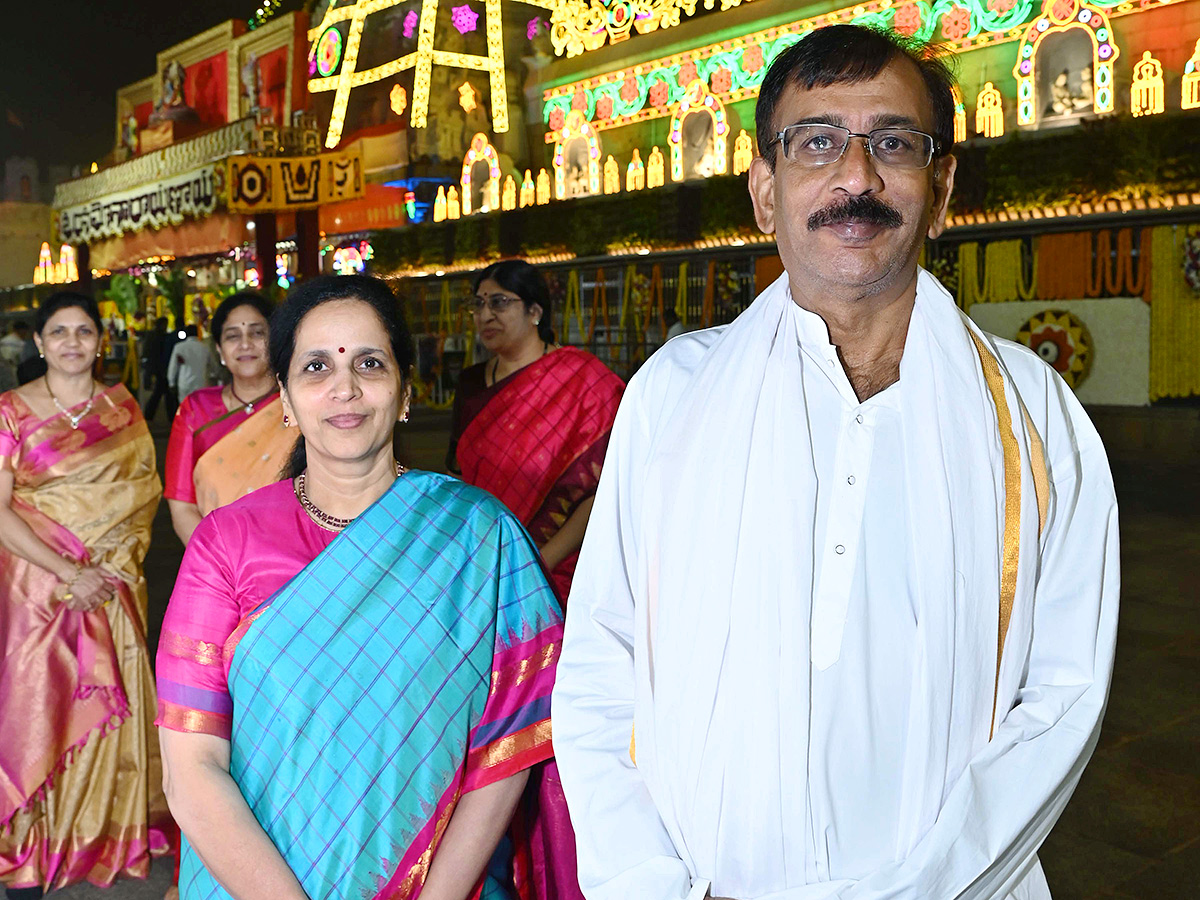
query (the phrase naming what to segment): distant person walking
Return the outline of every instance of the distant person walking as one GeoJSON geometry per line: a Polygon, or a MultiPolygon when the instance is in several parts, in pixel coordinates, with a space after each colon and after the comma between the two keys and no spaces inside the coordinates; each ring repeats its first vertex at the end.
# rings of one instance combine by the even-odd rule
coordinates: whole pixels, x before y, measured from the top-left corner
{"type": "Polygon", "coordinates": [[[29,336],[29,326],[27,322],[22,320],[17,320],[13,324],[10,332],[0,339],[0,390],[9,390],[17,386],[17,368],[24,358],[26,343],[29,336]]]}
{"type": "Polygon", "coordinates": [[[198,339],[198,328],[192,323],[184,329],[184,339],[174,346],[170,355],[167,373],[167,379],[170,389],[174,390],[179,401],[186,399],[192,392],[207,387],[215,376],[215,368],[210,348],[198,339]]]}
{"type": "Polygon", "coordinates": [[[168,331],[168,318],[159,316],[155,321],[153,329],[146,334],[142,340],[141,358],[145,385],[151,386],[151,395],[144,408],[144,412],[147,422],[153,422],[160,402],[165,402],[169,420],[173,420],[178,402],[169,389],[167,377],[167,366],[176,340],[168,331]]]}

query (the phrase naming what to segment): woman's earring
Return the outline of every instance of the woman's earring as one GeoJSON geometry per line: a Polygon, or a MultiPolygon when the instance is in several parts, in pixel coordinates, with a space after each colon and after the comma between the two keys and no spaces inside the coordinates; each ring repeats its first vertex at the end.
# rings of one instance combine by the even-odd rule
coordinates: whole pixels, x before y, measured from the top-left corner
{"type": "Polygon", "coordinates": [[[283,425],[286,429],[286,427],[290,427],[290,422],[288,414],[283,414],[283,425]]]}
{"type": "Polygon", "coordinates": [[[400,420],[403,423],[407,423],[409,420],[409,413],[406,408],[400,420]]]}
{"type": "Polygon", "coordinates": [[[226,362],[223,357],[220,357],[220,363],[222,367],[226,367],[227,368],[226,362]]]}

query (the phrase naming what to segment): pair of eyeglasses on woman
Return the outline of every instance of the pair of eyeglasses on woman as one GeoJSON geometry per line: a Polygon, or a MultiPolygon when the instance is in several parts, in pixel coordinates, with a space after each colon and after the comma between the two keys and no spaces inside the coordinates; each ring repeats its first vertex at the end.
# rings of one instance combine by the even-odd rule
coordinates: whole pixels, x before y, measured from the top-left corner
{"type": "Polygon", "coordinates": [[[493,294],[485,296],[475,296],[467,298],[463,303],[472,313],[480,313],[486,307],[496,314],[500,314],[514,302],[519,302],[519,298],[514,296],[501,294],[493,294]]]}
{"type": "Polygon", "coordinates": [[[853,132],[842,126],[820,123],[801,123],[788,126],[776,134],[777,143],[781,145],[784,158],[789,162],[807,166],[822,166],[837,163],[844,155],[852,137],[865,140],[867,151],[871,158],[882,165],[902,169],[922,169],[928,166],[938,146],[936,138],[923,132],[901,128],[879,128],[866,134],[853,132]]]}

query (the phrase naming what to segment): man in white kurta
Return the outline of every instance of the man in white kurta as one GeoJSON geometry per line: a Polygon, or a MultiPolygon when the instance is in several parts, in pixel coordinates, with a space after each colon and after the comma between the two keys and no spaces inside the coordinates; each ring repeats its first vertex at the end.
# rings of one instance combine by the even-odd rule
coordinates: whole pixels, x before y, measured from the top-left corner
{"type": "Polygon", "coordinates": [[[581,887],[589,900],[678,900],[708,896],[743,900],[1049,898],[1036,852],[1065,805],[1096,742],[1111,670],[1119,583],[1115,499],[1103,448],[1090,422],[1062,380],[1028,349],[980,333],[916,261],[923,238],[940,233],[953,180],[952,139],[942,139],[919,169],[894,131],[944,133],[952,120],[951,90],[890,40],[843,25],[817,32],[776,60],[759,96],[760,148],[750,186],[760,227],[775,234],[786,271],[732,326],[687,334],[668,343],[631,381],[617,418],[572,591],[553,705],[556,753],[576,833],[581,887]],[[778,132],[795,125],[807,144],[770,147],[778,132]],[[812,124],[850,131],[838,156],[836,131],[813,133],[812,124]]]}

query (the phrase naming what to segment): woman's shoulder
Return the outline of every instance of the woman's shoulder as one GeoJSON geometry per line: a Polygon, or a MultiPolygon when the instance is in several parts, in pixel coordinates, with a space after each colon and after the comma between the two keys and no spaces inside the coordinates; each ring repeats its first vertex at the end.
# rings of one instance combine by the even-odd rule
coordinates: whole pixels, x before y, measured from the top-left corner
{"type": "Polygon", "coordinates": [[[577,347],[566,345],[555,351],[550,358],[553,362],[562,367],[568,367],[579,373],[586,374],[594,378],[606,381],[614,380],[623,383],[616,373],[592,353],[577,347]]]}
{"type": "Polygon", "coordinates": [[[18,393],[18,389],[14,389],[0,393],[0,430],[10,434],[13,439],[17,438],[20,430],[20,423],[30,411],[28,406],[18,393]]]}
{"type": "MultiPolygon", "coordinates": [[[[286,510],[293,511],[299,508],[292,480],[284,479],[257,489],[214,511],[208,515],[226,518],[257,518],[286,510]]],[[[269,520],[263,523],[269,526],[269,520]]]]}
{"type": "Polygon", "coordinates": [[[460,372],[457,382],[457,390],[470,392],[480,390],[486,386],[486,368],[489,361],[483,361],[465,368],[460,372]]]}
{"type": "Polygon", "coordinates": [[[206,420],[226,411],[222,394],[224,389],[223,385],[218,385],[196,389],[188,394],[180,404],[179,409],[180,413],[192,417],[202,418],[206,420]]]}
{"type": "Polygon", "coordinates": [[[204,517],[203,523],[224,533],[244,536],[261,532],[273,532],[283,541],[290,522],[296,519],[301,511],[295,496],[292,480],[288,479],[272,483],[249,493],[226,505],[213,510],[204,517]]]}
{"type": "Polygon", "coordinates": [[[447,516],[459,519],[517,521],[505,505],[489,492],[447,474],[414,469],[405,473],[398,483],[401,496],[408,495],[407,502],[418,508],[413,501],[413,493],[428,503],[422,504],[432,518],[447,516]]]}

